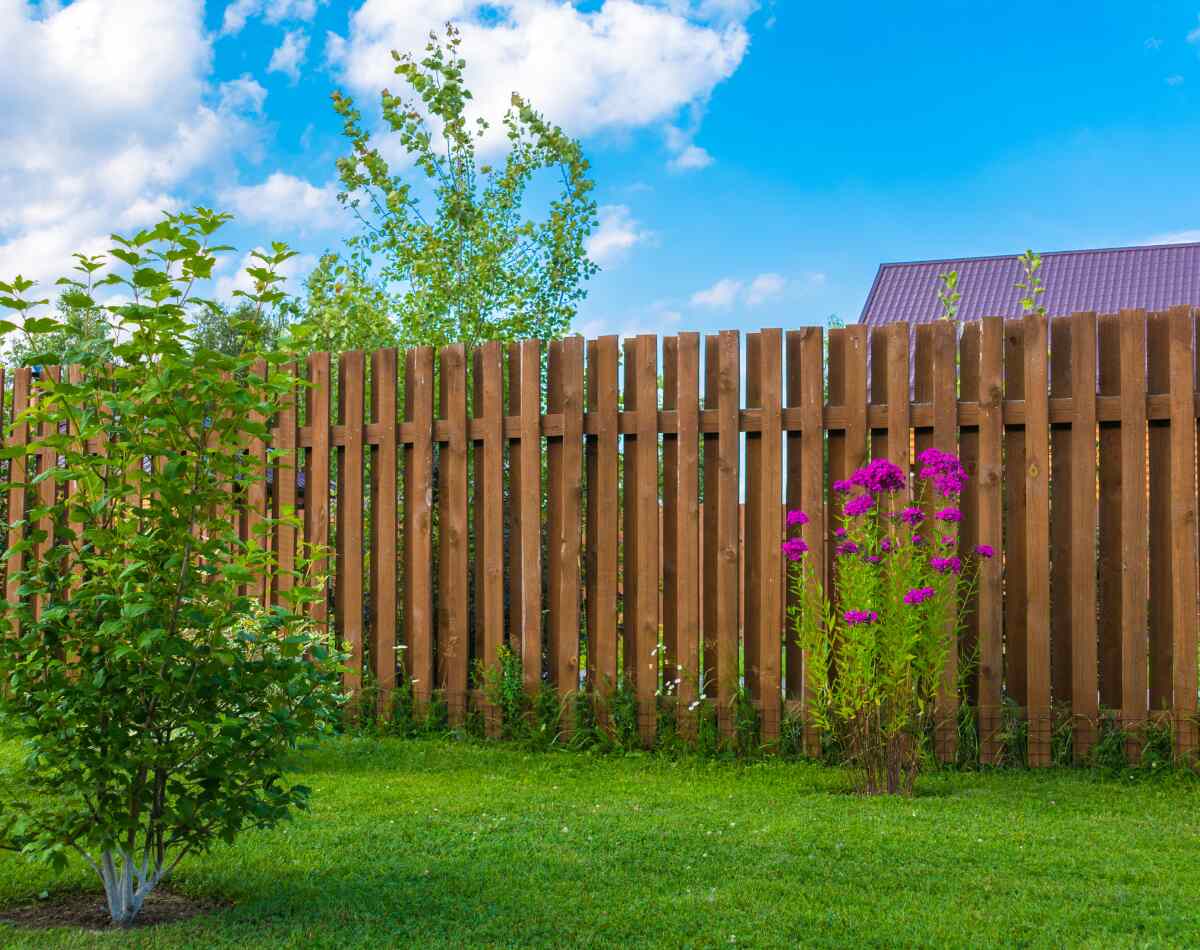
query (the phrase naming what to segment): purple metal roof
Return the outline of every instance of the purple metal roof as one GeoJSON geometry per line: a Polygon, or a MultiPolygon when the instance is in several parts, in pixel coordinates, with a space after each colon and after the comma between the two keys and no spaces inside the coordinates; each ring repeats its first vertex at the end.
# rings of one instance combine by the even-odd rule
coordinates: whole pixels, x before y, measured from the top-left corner
{"type": "MultiPolygon", "coordinates": [[[[1051,316],[1081,311],[1112,313],[1126,307],[1160,311],[1176,305],[1200,306],[1200,243],[1043,253],[1040,274],[1045,291],[1040,300],[1051,316]]],[[[930,323],[942,314],[936,295],[941,285],[937,275],[953,270],[958,271],[960,293],[959,320],[976,320],[986,316],[1019,317],[1021,292],[1013,285],[1022,278],[1018,255],[905,263],[882,263],[860,318],[860,324],[879,325],[897,322],[930,323]]]]}

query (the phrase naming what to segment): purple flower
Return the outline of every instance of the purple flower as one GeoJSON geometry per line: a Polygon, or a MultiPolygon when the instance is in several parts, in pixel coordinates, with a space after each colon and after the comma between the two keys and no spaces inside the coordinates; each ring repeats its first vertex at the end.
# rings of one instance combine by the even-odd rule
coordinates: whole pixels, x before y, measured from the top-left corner
{"type": "Polygon", "coordinates": [[[859,546],[854,541],[845,541],[835,546],[835,552],[839,557],[847,554],[853,554],[859,552],[859,546]]]}
{"type": "Polygon", "coordinates": [[[889,538],[885,538],[881,540],[880,546],[881,550],[886,553],[891,551],[893,548],[893,542],[889,538]]]}
{"type": "Polygon", "coordinates": [[[912,543],[917,546],[920,546],[923,542],[922,536],[918,534],[914,534],[912,538],[912,543]]]}
{"type": "Polygon", "coordinates": [[[984,544],[980,544],[975,549],[975,554],[982,558],[990,558],[994,556],[995,552],[992,546],[984,544]]]}
{"type": "Polygon", "coordinates": [[[846,623],[851,626],[872,623],[878,621],[878,613],[875,611],[847,610],[843,615],[846,623]]]}
{"type": "Polygon", "coordinates": [[[958,574],[961,570],[961,561],[959,557],[955,556],[949,557],[933,557],[930,562],[932,568],[940,573],[949,573],[958,574]]]}
{"type": "Polygon", "coordinates": [[[881,562],[881,558],[876,555],[869,555],[864,558],[868,563],[877,564],[881,562]]]}
{"type": "Polygon", "coordinates": [[[790,561],[799,561],[804,554],[808,551],[808,544],[801,538],[790,538],[783,543],[782,548],[785,557],[790,561]]]}
{"type": "Polygon", "coordinates": [[[968,479],[966,471],[956,456],[931,448],[921,453],[917,458],[923,467],[918,476],[923,480],[932,480],[935,488],[942,497],[949,498],[956,497],[962,490],[968,479]]]}
{"type": "Polygon", "coordinates": [[[924,519],[925,515],[921,508],[914,506],[910,506],[903,509],[897,516],[903,521],[911,526],[915,526],[921,523],[924,519]]]}
{"type": "Polygon", "coordinates": [[[945,546],[950,547],[954,545],[956,539],[951,535],[944,535],[941,539],[941,543],[945,546]]]}
{"type": "Polygon", "coordinates": [[[937,520],[944,522],[960,522],[962,518],[962,513],[960,509],[953,507],[947,507],[936,512],[935,516],[937,520]]]}
{"type": "Polygon", "coordinates": [[[906,604],[913,605],[919,604],[933,597],[935,593],[934,588],[930,587],[921,587],[911,589],[905,594],[903,599],[906,604]]]}
{"type": "Polygon", "coordinates": [[[844,507],[845,514],[852,517],[860,516],[864,514],[874,506],[874,498],[868,494],[856,496],[847,501],[844,507]]]}
{"type": "Polygon", "coordinates": [[[842,479],[834,482],[832,488],[834,492],[845,494],[853,491],[853,484],[850,480],[842,479]]]}
{"type": "Polygon", "coordinates": [[[863,487],[872,495],[884,492],[890,493],[905,488],[905,477],[903,471],[893,463],[885,459],[876,459],[866,466],[855,471],[851,476],[850,481],[854,484],[863,487]]]}
{"type": "Polygon", "coordinates": [[[834,532],[834,536],[838,538],[845,538],[847,533],[846,529],[843,527],[837,527],[834,532]]]}
{"type": "Polygon", "coordinates": [[[786,517],[786,522],[789,527],[801,526],[809,523],[809,518],[806,513],[800,510],[788,510],[786,517]]]}

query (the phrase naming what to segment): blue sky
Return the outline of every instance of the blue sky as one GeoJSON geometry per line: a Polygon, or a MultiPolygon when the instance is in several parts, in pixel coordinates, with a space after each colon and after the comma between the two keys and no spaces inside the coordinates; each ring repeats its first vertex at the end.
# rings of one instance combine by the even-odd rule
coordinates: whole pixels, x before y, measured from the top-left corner
{"type": "MultiPolygon", "coordinates": [[[[594,166],[603,225],[592,246],[604,269],[592,282],[575,328],[588,334],[792,326],[823,321],[831,312],[855,320],[880,261],[1200,239],[1197,161],[1200,148],[1200,2],[870,2],[823,4],[785,0],[515,0],[486,4],[465,0],[79,0],[69,3],[0,0],[0,111],[10,117],[0,132],[0,271],[49,279],[65,270],[74,249],[103,250],[105,234],[151,222],[159,209],[200,202],[238,212],[231,238],[242,250],[279,238],[299,248],[295,281],[323,249],[339,247],[351,223],[335,201],[334,161],[344,148],[327,96],[334,87],[352,92],[368,112],[390,73],[389,48],[419,48],[425,31],[450,17],[461,23],[479,105],[492,119],[514,88],[583,141],[594,166]]],[[[237,286],[232,267],[218,283],[224,293],[237,286]]]]}

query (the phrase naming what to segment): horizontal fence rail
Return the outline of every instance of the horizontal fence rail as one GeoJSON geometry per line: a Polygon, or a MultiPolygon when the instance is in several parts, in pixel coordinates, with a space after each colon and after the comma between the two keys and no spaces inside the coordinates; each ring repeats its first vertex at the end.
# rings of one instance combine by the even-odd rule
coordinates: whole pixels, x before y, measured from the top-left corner
{"type": "MultiPolygon", "coordinates": [[[[873,458],[888,458],[907,470],[925,447],[958,453],[972,476],[961,500],[960,545],[991,544],[999,556],[983,562],[937,715],[936,749],[946,760],[959,756],[960,713],[973,712],[981,761],[999,762],[1013,729],[1025,730],[1029,763],[1050,764],[1056,742],[1069,735],[1075,756],[1088,755],[1105,717],[1129,733],[1129,754],[1138,754],[1137,728],[1160,719],[1171,726],[1178,752],[1197,749],[1197,428],[1200,412],[1194,310],[1169,311],[916,325],[681,335],[462,346],[311,355],[294,371],[306,382],[272,422],[272,442],[246,446],[266,466],[269,448],[281,453],[267,480],[237,500],[247,538],[268,512],[301,509],[304,538],[331,550],[329,597],[313,608],[314,620],[330,623],[351,658],[344,684],[353,695],[375,697],[384,716],[397,686],[409,687],[418,708],[440,699],[454,724],[476,709],[497,729],[480,675],[511,649],[528,689],[553,688],[564,702],[588,695],[603,725],[617,688],[632,694],[642,738],[650,743],[665,708],[689,735],[703,704],[715,706],[719,730],[729,736],[742,690],[757,709],[764,741],[778,741],[786,716],[804,716],[804,660],[787,624],[788,588],[781,550],[786,508],[804,508],[810,554],[828,584],[838,509],[830,485],[873,458]]],[[[37,392],[29,368],[8,372],[8,411],[19,412],[37,392]]],[[[280,562],[290,567],[300,540],[282,524],[270,539],[280,562]]],[[[32,489],[13,488],[6,499],[8,522],[21,521],[32,489]]],[[[253,590],[267,601],[278,594],[261,582],[253,590]]],[[[17,426],[9,443],[30,438],[17,426]]]]}

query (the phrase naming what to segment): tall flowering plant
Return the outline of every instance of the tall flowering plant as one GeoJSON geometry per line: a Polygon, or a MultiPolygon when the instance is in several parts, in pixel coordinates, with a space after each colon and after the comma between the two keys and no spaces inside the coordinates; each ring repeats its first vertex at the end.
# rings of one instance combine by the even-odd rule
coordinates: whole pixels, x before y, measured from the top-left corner
{"type": "MultiPolygon", "coordinates": [[[[790,565],[790,582],[793,593],[792,621],[799,644],[807,653],[808,712],[813,725],[836,738],[859,773],[862,790],[868,794],[910,794],[921,763],[921,747],[962,621],[956,606],[974,584],[978,559],[993,556],[992,547],[981,545],[968,555],[959,550],[956,527],[962,516],[956,502],[968,478],[958,457],[932,449],[921,454],[911,504],[902,501],[907,474],[888,460],[875,460],[832,487],[842,500],[839,524],[834,533],[836,601],[828,597],[802,537],[789,537],[782,547],[790,565]]],[[[788,512],[789,529],[797,529],[810,520],[804,511],[788,512]]]]}

